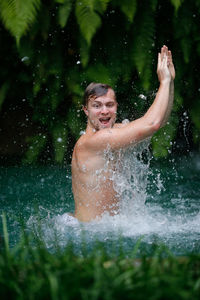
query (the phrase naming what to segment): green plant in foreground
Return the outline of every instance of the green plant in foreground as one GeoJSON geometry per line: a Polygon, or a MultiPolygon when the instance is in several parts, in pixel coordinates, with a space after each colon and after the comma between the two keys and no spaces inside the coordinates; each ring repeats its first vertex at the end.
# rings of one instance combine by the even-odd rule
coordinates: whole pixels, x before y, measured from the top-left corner
{"type": "Polygon", "coordinates": [[[140,258],[135,258],[135,251],[132,258],[127,258],[122,252],[120,256],[116,257],[107,253],[102,245],[99,244],[90,254],[84,256],[76,255],[71,244],[64,249],[57,248],[56,252],[50,253],[41,239],[34,235],[32,237],[24,232],[20,241],[15,248],[9,249],[5,215],[3,215],[3,225],[4,237],[2,243],[0,253],[0,299],[100,299],[199,299],[200,289],[200,255],[192,255],[185,257],[176,257],[171,254],[162,246],[156,248],[152,257],[144,255],[140,258]]]}

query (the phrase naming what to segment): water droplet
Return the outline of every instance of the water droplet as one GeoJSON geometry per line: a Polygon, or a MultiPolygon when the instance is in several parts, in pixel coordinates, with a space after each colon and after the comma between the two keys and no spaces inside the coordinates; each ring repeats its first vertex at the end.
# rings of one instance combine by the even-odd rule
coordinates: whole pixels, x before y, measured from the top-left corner
{"type": "Polygon", "coordinates": [[[141,93],[138,97],[143,100],[146,100],[148,98],[144,95],[142,94],[141,93]]]}
{"type": "Polygon", "coordinates": [[[21,61],[22,62],[30,60],[28,59],[30,58],[26,56],[22,58],[21,61]]]}
{"type": "Polygon", "coordinates": [[[57,142],[61,143],[63,140],[60,136],[58,139],[57,137],[57,142]]]}
{"type": "Polygon", "coordinates": [[[76,64],[81,64],[81,62],[79,61],[77,61],[76,64]]]}
{"type": "Polygon", "coordinates": [[[128,124],[130,121],[128,119],[124,119],[122,122],[122,124],[128,124]]]}

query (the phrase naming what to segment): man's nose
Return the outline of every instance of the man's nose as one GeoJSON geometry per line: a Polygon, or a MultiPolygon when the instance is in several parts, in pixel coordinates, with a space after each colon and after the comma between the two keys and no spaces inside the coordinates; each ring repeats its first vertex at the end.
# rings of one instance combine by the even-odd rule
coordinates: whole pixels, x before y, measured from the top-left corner
{"type": "Polygon", "coordinates": [[[102,111],[101,112],[105,114],[108,113],[108,109],[107,106],[103,105],[105,106],[102,106],[102,111]]]}

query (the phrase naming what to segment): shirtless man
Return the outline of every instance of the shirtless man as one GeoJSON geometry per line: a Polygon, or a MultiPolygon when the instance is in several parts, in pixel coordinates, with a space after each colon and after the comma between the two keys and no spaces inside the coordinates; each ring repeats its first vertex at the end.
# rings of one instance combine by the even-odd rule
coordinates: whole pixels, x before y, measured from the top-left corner
{"type": "Polygon", "coordinates": [[[72,159],[72,186],[75,204],[75,216],[78,220],[86,222],[100,218],[105,211],[111,215],[116,215],[119,211],[119,196],[113,187],[112,174],[114,170],[114,163],[108,157],[109,152],[112,152],[112,157],[116,156],[120,149],[127,148],[130,144],[134,145],[147,138],[150,137],[166,123],[170,114],[173,103],[175,70],[173,65],[171,53],[166,46],[163,46],[158,56],[157,74],[160,85],[153,103],[143,117],[126,124],[115,124],[118,102],[117,104],[115,93],[111,87],[105,84],[95,83],[91,83],[86,89],[84,97],[85,102],[83,109],[88,119],[86,131],[79,139],[74,148],[72,159]]]}

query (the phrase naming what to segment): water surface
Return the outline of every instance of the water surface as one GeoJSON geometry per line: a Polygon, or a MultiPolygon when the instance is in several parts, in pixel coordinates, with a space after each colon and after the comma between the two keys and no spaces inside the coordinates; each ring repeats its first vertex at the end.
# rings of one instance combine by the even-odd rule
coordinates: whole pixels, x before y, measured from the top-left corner
{"type": "Polygon", "coordinates": [[[61,247],[65,247],[69,242],[73,242],[78,252],[83,239],[90,250],[97,240],[102,241],[108,250],[114,247],[116,251],[119,244],[128,255],[132,250],[137,241],[141,238],[140,252],[153,248],[154,243],[163,243],[168,246],[173,253],[180,255],[200,251],[200,154],[191,154],[187,156],[171,157],[161,160],[149,159],[143,160],[140,150],[136,152],[129,150],[123,158],[123,166],[115,179],[116,187],[122,196],[121,207],[121,214],[113,217],[106,215],[99,221],[95,221],[88,223],[81,223],[66,213],[74,211],[73,197],[71,187],[71,176],[70,167],[64,168],[54,166],[42,167],[32,167],[28,166],[18,167],[0,167],[0,179],[1,187],[0,191],[1,211],[6,213],[11,247],[15,245],[19,239],[20,223],[22,219],[29,231],[37,230],[39,222],[42,235],[48,248],[53,250],[55,238],[61,247]]]}

